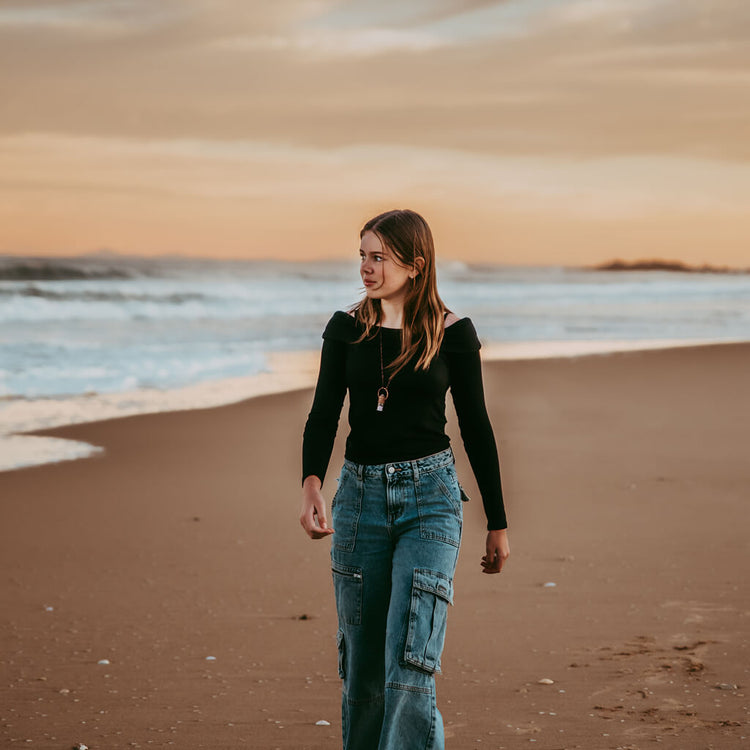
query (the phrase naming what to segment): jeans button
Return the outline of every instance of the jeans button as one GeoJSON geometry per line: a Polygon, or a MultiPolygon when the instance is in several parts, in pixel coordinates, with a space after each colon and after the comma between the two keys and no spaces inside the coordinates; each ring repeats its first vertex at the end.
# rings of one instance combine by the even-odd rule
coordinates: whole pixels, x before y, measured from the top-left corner
{"type": "Polygon", "coordinates": [[[393,474],[395,472],[395,468],[393,466],[389,466],[387,470],[389,474],[393,474]]]}

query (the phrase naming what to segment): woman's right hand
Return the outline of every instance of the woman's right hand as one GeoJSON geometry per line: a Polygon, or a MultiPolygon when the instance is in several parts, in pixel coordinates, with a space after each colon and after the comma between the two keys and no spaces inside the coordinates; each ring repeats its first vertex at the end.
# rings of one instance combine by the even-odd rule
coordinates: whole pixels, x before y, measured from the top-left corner
{"type": "Polygon", "coordinates": [[[328,527],[325,502],[321,492],[321,482],[317,476],[312,475],[305,478],[303,489],[302,511],[299,520],[306,533],[313,539],[321,539],[334,533],[334,529],[328,527]]]}

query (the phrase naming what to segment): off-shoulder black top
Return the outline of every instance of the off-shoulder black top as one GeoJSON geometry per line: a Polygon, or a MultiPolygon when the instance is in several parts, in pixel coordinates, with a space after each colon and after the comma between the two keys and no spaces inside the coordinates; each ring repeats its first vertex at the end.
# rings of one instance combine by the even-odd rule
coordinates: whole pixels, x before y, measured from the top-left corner
{"type": "MultiPolygon", "coordinates": [[[[382,411],[377,411],[377,395],[381,382],[379,336],[354,344],[364,329],[351,314],[336,310],[324,329],[319,373],[312,406],[303,433],[303,483],[306,476],[315,475],[323,481],[328,467],[344,399],[348,387],[350,432],[346,440],[345,457],[355,463],[376,464],[415,459],[444,450],[451,444],[445,432],[445,394],[450,387],[464,445],[481,494],[489,529],[502,529],[507,527],[496,442],[485,404],[479,350],[481,346],[471,319],[466,316],[446,327],[439,352],[427,370],[414,371],[414,361],[408,363],[392,379],[388,387],[389,395],[382,411]]],[[[400,353],[400,330],[382,327],[383,361],[386,367],[400,353]]]]}

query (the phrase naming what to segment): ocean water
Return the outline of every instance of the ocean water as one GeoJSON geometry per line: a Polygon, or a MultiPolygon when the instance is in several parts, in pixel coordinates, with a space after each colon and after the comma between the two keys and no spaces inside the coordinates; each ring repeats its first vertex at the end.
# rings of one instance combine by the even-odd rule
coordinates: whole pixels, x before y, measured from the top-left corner
{"type": "MultiPolygon", "coordinates": [[[[48,261],[6,257],[0,260],[0,469],[91,454],[92,447],[44,438],[10,439],[13,432],[133,413],[226,403],[252,394],[262,376],[273,391],[273,357],[288,353],[320,350],[322,329],[334,310],[346,308],[362,296],[357,260],[292,263],[272,261],[208,261],[173,258],[146,259],[110,255],[48,261]]],[[[611,342],[697,342],[750,340],[750,274],[685,273],[660,271],[602,271],[556,267],[511,267],[444,262],[437,267],[440,293],[449,308],[473,319],[484,345],[536,344],[538,350],[559,353],[562,342],[588,344],[590,349],[611,342]]],[[[307,362],[307,384],[315,367],[307,362]]],[[[292,388],[294,379],[280,379],[292,388]]]]}

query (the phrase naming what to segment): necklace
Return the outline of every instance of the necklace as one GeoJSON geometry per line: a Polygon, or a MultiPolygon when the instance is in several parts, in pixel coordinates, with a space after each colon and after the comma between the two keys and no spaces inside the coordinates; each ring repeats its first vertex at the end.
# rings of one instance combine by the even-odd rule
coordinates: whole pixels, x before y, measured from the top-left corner
{"type": "Polygon", "coordinates": [[[381,386],[377,392],[377,411],[382,411],[386,400],[389,394],[387,386],[391,383],[391,375],[386,383],[384,376],[383,354],[382,345],[382,325],[379,331],[380,368],[381,372],[381,386]]]}

